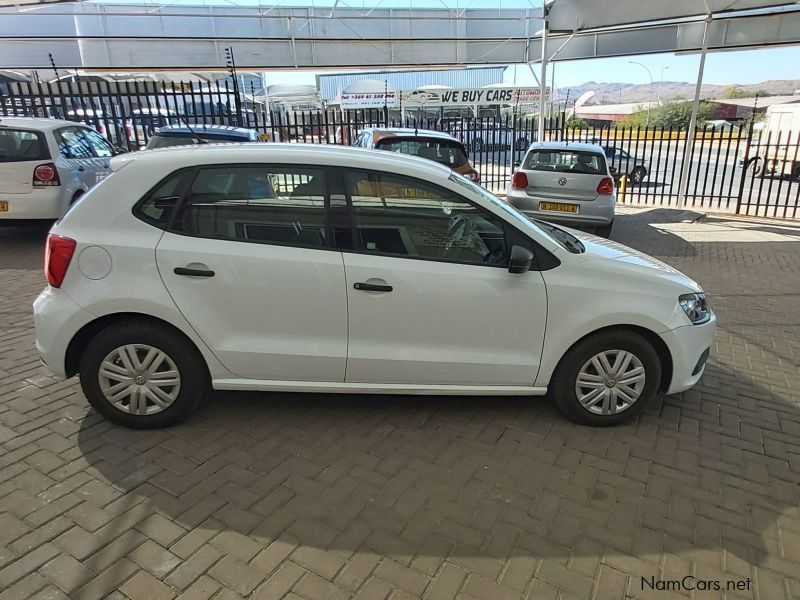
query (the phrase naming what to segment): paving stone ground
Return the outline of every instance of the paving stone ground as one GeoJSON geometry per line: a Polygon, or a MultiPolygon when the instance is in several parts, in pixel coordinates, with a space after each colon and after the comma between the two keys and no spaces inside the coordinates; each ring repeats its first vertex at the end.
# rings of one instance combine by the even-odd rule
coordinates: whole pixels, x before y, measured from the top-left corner
{"type": "Polygon", "coordinates": [[[633,423],[597,430],[568,423],[546,399],[331,396],[247,393],[213,395],[189,423],[163,431],[135,432],[111,425],[90,410],[75,381],[55,381],[40,367],[34,349],[30,303],[43,285],[41,270],[43,230],[0,229],[0,600],[23,598],[282,598],[324,600],[339,598],[617,599],[754,598],[758,600],[800,599],[800,227],[714,215],[689,223],[694,216],[672,210],[628,210],[618,217],[614,238],[659,257],[701,281],[719,318],[719,335],[704,378],[693,391],[664,399],[633,423]],[[684,583],[720,582],[720,591],[685,590],[665,582],[687,578],[684,583]]]}

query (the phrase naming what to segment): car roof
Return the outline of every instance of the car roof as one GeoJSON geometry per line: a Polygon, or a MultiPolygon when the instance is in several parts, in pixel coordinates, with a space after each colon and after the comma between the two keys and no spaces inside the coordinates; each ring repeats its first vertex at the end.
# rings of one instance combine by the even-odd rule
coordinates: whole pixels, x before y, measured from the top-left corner
{"type": "Polygon", "coordinates": [[[117,171],[134,161],[143,167],[151,165],[167,166],[172,169],[208,164],[254,163],[267,162],[293,165],[349,166],[356,168],[395,171],[401,172],[411,170],[420,178],[448,178],[452,172],[450,168],[430,160],[400,153],[378,152],[369,149],[346,146],[280,143],[235,143],[231,144],[205,144],[147,150],[115,156],[111,161],[112,170],[117,171]]]}
{"type": "Polygon", "coordinates": [[[456,138],[445,132],[424,129],[406,128],[384,128],[377,127],[373,128],[368,128],[363,131],[377,133],[382,136],[386,136],[407,137],[412,138],[417,137],[436,138],[459,142],[456,138]]]}
{"type": "Polygon", "coordinates": [[[6,117],[0,116],[0,128],[5,127],[12,127],[23,128],[46,131],[65,126],[73,126],[77,125],[89,128],[85,123],[58,119],[23,117],[6,117]]]}
{"type": "Polygon", "coordinates": [[[161,127],[157,133],[167,133],[171,132],[192,134],[192,132],[214,134],[212,133],[240,135],[244,137],[249,137],[254,130],[245,128],[211,124],[207,125],[200,124],[196,125],[191,125],[191,130],[184,125],[169,125],[161,127]]]}
{"type": "Polygon", "coordinates": [[[530,147],[530,149],[539,150],[573,150],[593,152],[604,154],[604,150],[600,145],[587,143],[573,142],[547,141],[549,142],[534,142],[530,147]]]}

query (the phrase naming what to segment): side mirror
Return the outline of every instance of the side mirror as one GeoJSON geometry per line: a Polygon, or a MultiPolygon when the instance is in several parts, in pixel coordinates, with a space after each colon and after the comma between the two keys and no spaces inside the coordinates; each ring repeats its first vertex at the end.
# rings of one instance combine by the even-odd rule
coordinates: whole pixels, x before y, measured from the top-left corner
{"type": "Polygon", "coordinates": [[[115,147],[114,150],[114,155],[116,155],[123,154],[128,152],[127,149],[120,147],[115,147]]]}
{"type": "Polygon", "coordinates": [[[524,273],[529,271],[534,259],[534,254],[528,249],[522,246],[516,245],[511,248],[511,250],[508,271],[515,274],[524,273]]]}

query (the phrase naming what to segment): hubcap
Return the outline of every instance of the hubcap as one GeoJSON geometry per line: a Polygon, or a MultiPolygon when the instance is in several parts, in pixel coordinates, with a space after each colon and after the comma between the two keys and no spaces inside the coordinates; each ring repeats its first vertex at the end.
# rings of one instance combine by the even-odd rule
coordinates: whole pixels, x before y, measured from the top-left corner
{"type": "Polygon", "coordinates": [[[645,384],[645,370],[641,361],[632,353],[622,350],[608,350],[594,355],[581,367],[576,380],[575,389],[577,397],[583,408],[592,413],[602,415],[616,414],[629,408],[639,399],[645,384]]]}
{"type": "Polygon", "coordinates": [[[124,412],[137,415],[151,415],[165,410],[176,400],[180,391],[181,380],[179,372],[173,360],[163,351],[145,344],[129,344],[115,349],[109,353],[101,363],[98,374],[101,391],[107,400],[118,409],[124,412]]]}

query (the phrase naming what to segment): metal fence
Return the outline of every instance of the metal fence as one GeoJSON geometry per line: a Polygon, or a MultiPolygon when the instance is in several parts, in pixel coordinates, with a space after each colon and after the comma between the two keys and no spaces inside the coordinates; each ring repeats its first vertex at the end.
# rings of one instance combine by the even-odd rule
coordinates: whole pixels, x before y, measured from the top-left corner
{"type": "MultiPolygon", "coordinates": [[[[267,140],[297,143],[352,144],[366,127],[405,127],[443,131],[462,141],[484,187],[496,192],[504,192],[514,170],[537,135],[536,120],[513,115],[491,118],[446,118],[411,114],[401,118],[396,112],[385,109],[280,113],[269,113],[265,99],[257,97],[256,91],[198,82],[157,83],[153,82],[64,81],[53,83],[12,83],[0,96],[0,114],[63,118],[92,125],[115,145],[130,151],[143,148],[156,129],[171,124],[217,124],[255,129],[267,140]]],[[[699,127],[685,161],[686,128],[664,129],[622,127],[570,128],[561,117],[546,123],[544,140],[593,143],[604,147],[610,166],[618,181],[618,199],[625,203],[658,206],[676,206],[681,200],[678,189],[685,168],[687,185],[683,206],[763,216],[797,219],[800,202],[800,132],[783,132],[761,135],[752,127],[699,127]]]]}

